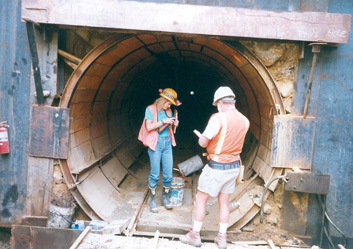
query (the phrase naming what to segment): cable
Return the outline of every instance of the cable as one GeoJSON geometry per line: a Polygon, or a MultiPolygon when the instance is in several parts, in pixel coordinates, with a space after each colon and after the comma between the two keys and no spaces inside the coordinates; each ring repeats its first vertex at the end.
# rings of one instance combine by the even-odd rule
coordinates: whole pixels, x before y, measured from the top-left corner
{"type": "MultiPolygon", "coordinates": [[[[324,208],[323,202],[320,195],[316,194],[317,199],[320,206],[322,212],[323,212],[326,219],[342,236],[343,237],[345,242],[343,246],[346,247],[348,241],[345,235],[333,222],[330,218],[326,210],[326,208],[324,208]]],[[[323,224],[324,231],[327,238],[332,247],[335,249],[334,245],[331,239],[331,236],[327,230],[325,226],[326,222],[325,224],[323,224]]]]}
{"type": "Polygon", "coordinates": [[[333,249],[336,249],[332,241],[331,236],[329,233],[329,232],[326,227],[327,226],[323,226],[324,232],[329,242],[329,243],[333,249]]]}
{"type": "Polygon", "coordinates": [[[332,226],[341,234],[345,241],[345,244],[342,246],[346,247],[346,246],[348,242],[348,241],[345,235],[332,221],[329,217],[327,212],[325,210],[325,216],[332,226]]]}

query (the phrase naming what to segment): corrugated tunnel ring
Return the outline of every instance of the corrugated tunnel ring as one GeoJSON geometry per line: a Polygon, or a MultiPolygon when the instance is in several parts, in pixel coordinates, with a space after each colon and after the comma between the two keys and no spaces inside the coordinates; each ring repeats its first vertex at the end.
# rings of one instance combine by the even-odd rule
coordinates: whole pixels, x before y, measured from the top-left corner
{"type": "MultiPolygon", "coordinates": [[[[114,219],[115,209],[124,208],[127,196],[118,186],[129,172],[129,167],[137,161],[141,153],[145,150],[137,140],[137,134],[142,121],[145,107],[150,104],[159,96],[158,89],[168,87],[173,88],[178,93],[178,97],[184,104],[178,110],[181,124],[178,132],[182,138],[193,137],[192,130],[196,128],[203,129],[210,114],[216,111],[212,106],[213,92],[221,85],[229,85],[236,94],[237,107],[251,122],[250,131],[247,137],[242,156],[246,171],[250,172],[254,164],[258,166],[270,164],[273,116],[284,112],[282,101],[274,82],[267,70],[254,55],[238,42],[203,38],[192,38],[167,35],[160,36],[147,34],[131,35],[123,35],[119,34],[111,37],[95,48],[83,59],[68,81],[59,106],[70,108],[70,133],[68,159],[60,161],[66,181],[77,201],[85,212],[92,218],[99,218],[109,221],[114,219]]],[[[186,148],[193,142],[184,140],[181,144],[186,148]]]]}

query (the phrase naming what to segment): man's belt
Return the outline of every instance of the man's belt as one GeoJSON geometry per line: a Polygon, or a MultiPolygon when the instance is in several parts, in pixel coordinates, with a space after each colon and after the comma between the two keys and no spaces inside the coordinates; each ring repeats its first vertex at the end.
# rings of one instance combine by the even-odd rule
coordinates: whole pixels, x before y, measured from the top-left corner
{"type": "Polygon", "coordinates": [[[234,158],[235,160],[239,160],[239,156],[237,156],[230,154],[216,154],[202,153],[203,156],[216,156],[226,158],[234,158]]]}
{"type": "Polygon", "coordinates": [[[232,169],[239,168],[240,164],[240,162],[239,160],[234,162],[228,163],[221,163],[210,160],[208,163],[209,167],[210,167],[217,170],[227,170],[232,169]]]}

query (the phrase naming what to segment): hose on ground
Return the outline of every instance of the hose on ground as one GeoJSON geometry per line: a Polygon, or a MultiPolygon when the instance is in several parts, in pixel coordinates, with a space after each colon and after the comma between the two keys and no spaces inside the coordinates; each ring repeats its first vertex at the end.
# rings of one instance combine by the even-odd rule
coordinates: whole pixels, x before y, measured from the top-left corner
{"type": "Polygon", "coordinates": [[[262,196],[261,208],[260,217],[260,223],[263,223],[263,214],[264,200],[267,190],[273,181],[280,179],[282,179],[286,182],[287,182],[286,175],[283,175],[275,177],[268,182],[265,188],[264,192],[262,196]]]}

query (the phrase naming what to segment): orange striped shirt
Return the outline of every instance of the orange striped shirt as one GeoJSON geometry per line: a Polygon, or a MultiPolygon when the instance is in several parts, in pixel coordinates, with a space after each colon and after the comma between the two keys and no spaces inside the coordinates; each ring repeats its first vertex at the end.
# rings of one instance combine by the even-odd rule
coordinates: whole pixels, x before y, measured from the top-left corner
{"type": "Polygon", "coordinates": [[[249,120],[241,113],[237,109],[231,110],[214,114],[218,119],[221,125],[220,129],[215,137],[210,140],[208,145],[206,149],[208,153],[208,160],[212,160],[216,162],[225,163],[233,162],[239,160],[240,160],[240,154],[242,150],[245,136],[249,128],[250,124],[249,120]],[[227,155],[232,155],[228,157],[227,155]]]}

